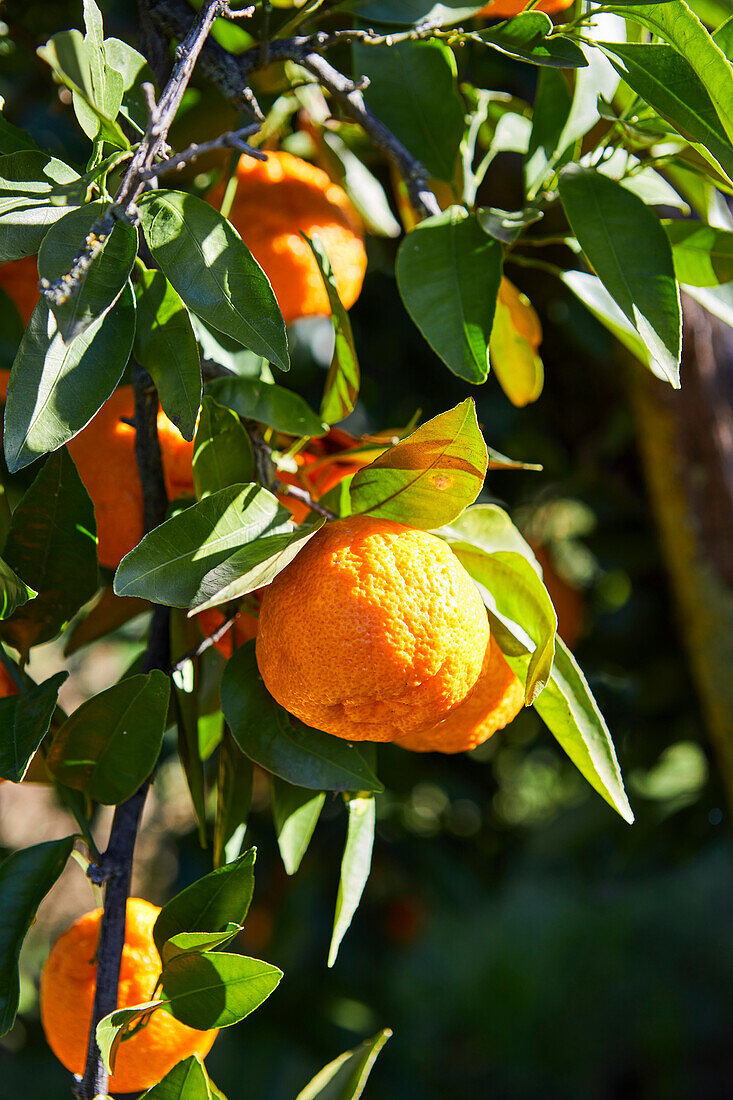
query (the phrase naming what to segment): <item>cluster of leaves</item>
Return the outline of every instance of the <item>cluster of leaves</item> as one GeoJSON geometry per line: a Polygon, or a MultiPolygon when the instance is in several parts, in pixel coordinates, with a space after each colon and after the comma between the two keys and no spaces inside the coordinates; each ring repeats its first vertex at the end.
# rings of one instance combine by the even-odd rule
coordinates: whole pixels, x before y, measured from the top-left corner
{"type": "MultiPolygon", "coordinates": [[[[240,855],[255,763],[271,774],[273,818],[286,871],[298,870],[328,792],[343,793],[349,822],[329,958],[332,965],[369,875],[375,823],[376,755],[295,721],[267,694],[250,643],[234,652],[212,694],[201,672],[210,655],[180,662],[174,676],[132,670],[67,717],[56,704],[62,676],[34,685],[23,669],[30,648],[59,635],[99,589],[93,505],[64,445],[84,428],[125,376],[131,355],[153,378],[164,412],[194,446],[194,500],[182,502],[122,560],[104,610],[85,634],[90,641],[152,603],[172,608],[173,665],[197,634],[189,618],[211,607],[231,607],[273,580],[323,524],[320,515],[297,527],[261,475],[254,444],[263,432],[276,451],[296,450],[351,413],[359,396],[359,363],[353,334],[321,242],[310,242],[331,302],[335,347],[318,412],[272,377],[289,366],[288,335],[269,281],[227,218],[194,192],[162,188],[144,192],[138,204],[139,226],[108,213],[148,117],[143,84],[154,80],[144,58],[127,44],[104,36],[98,8],[85,0],[86,32],[64,31],[38,52],[65,86],[92,151],[83,172],[50,155],[0,116],[0,262],[37,254],[40,277],[52,284],[74,268],[75,293],[41,298],[15,350],[5,413],[4,452],[11,476],[43,458],[43,464],[15,509],[2,515],[0,637],[22,657],[19,666],[2,647],[0,656],[22,693],[0,702],[0,777],[19,782],[38,749],[87,838],[92,803],[117,805],[129,798],[155,767],[166,730],[175,726],[203,842],[207,842],[205,762],[218,751],[217,812],[213,840],[214,872],[166,905],[155,931],[164,966],[159,1000],[109,1017],[99,1028],[100,1045],[111,1061],[118,1041],[153,1011],[167,1011],[195,1027],[227,1026],[243,1017],[273,991],[281,974],[272,966],[221,951],[240,929],[251,897],[252,854],[240,855]],[[227,376],[202,385],[201,357],[228,368],[227,376]],[[199,903],[222,885],[215,914],[199,903]]],[[[397,249],[396,276],[404,305],[434,351],[458,377],[476,385],[521,335],[509,311],[498,326],[497,299],[507,265],[538,265],[562,280],[654,373],[678,386],[681,333],[679,283],[724,317],[733,317],[725,285],[733,274],[733,231],[717,197],[733,191],[733,19],[710,34],[683,0],[639,6],[618,1],[558,24],[534,10],[488,28],[471,20],[482,5],[422,0],[350,0],[335,9],[384,30],[358,36],[352,47],[353,75],[367,77],[366,104],[451,198],[448,210],[415,224],[397,249]],[[492,50],[539,69],[534,106],[458,80],[459,64],[492,50]],[[514,211],[476,202],[494,158],[509,151],[523,157],[524,203],[514,211]],[[558,240],[568,249],[566,268],[538,261],[536,248],[558,240]],[[698,215],[695,220],[659,220],[654,206],[698,215]]],[[[447,540],[482,592],[498,643],[546,725],[594,788],[627,820],[632,820],[610,734],[578,665],[556,634],[557,620],[533,552],[504,510],[479,502],[489,461],[512,465],[486,448],[470,398],[411,432],[320,502],[336,516],[368,513],[430,530],[447,540]]],[[[5,922],[8,989],[3,1023],[10,1027],[17,1007],[17,954],[36,907],[71,853],[72,838],[14,854],[0,870],[13,915],[5,922]]],[[[322,123],[321,146],[370,226],[390,237],[400,233],[381,184],[358,155],[349,126],[322,123]]],[[[324,94],[293,65],[291,87],[271,111],[280,121],[324,94]]],[[[526,356],[515,372],[511,354],[498,373],[509,398],[521,404],[526,356]]],[[[196,1061],[172,1071],[192,1082],[190,1096],[218,1096],[196,1061]]],[[[318,3],[282,18],[288,30],[318,25],[318,3]]],[[[344,1063],[356,1078],[384,1039],[344,1063]]],[[[20,329],[9,302],[2,302],[12,332],[20,329]]],[[[398,187],[398,204],[409,219],[406,192],[398,187]]]]}

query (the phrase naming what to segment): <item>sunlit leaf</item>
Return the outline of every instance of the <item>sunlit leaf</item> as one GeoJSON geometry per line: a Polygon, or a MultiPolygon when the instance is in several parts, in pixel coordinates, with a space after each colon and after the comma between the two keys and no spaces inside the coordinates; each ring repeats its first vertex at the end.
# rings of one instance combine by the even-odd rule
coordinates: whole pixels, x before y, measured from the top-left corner
{"type": "Polygon", "coordinates": [[[370,872],[376,819],[375,800],[372,796],[357,795],[348,799],[348,832],[342,860],[334,924],[327,965],[331,968],[335,963],[340,945],[357,909],[370,872]]]}

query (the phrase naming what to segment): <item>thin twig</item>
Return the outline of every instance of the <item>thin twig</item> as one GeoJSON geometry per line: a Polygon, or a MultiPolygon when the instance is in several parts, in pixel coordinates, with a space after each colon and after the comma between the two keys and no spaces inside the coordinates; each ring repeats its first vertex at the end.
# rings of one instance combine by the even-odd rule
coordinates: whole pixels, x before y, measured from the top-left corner
{"type": "Polygon", "coordinates": [[[226,132],[211,141],[200,143],[193,143],[181,152],[167,159],[140,173],[141,178],[147,180],[173,170],[180,170],[187,164],[209,152],[224,148],[235,149],[260,161],[267,161],[267,154],[253,147],[246,142],[246,138],[259,130],[259,123],[253,123],[239,130],[226,132]]]}
{"type": "Polygon", "coordinates": [[[227,616],[222,624],[212,633],[207,636],[196,646],[185,653],[172,664],[171,668],[171,672],[179,671],[187,662],[195,659],[202,655],[207,650],[218,643],[231,629],[239,613],[238,607],[227,616]]]}
{"type": "Polygon", "coordinates": [[[334,512],[326,508],[312,498],[308,492],[300,487],[283,484],[281,484],[279,490],[280,493],[294,498],[307,505],[309,508],[328,519],[337,519],[338,517],[334,512]]]}

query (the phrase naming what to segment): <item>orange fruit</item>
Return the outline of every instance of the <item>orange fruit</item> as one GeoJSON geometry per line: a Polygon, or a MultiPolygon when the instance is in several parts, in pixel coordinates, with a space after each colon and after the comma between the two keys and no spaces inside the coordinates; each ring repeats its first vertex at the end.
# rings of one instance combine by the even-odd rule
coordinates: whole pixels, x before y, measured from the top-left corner
{"type": "MultiPolygon", "coordinates": [[[[366,442],[339,428],[331,428],[325,436],[311,440],[307,447],[295,456],[297,472],[279,471],[277,477],[282,484],[298,486],[306,490],[316,502],[345,477],[355,473],[363,467],[369,464],[384,451],[391,439],[372,439],[366,442]]],[[[296,523],[303,522],[310,510],[306,504],[282,492],[278,497],[282,504],[290,510],[296,523]]]]}
{"type": "MultiPolygon", "coordinates": [[[[95,909],[79,918],[55,943],[43,969],[40,988],[41,1019],[47,1041],[56,1056],[71,1073],[82,1074],[85,1063],[89,1028],[91,1022],[96,976],[96,953],[103,910],[95,909]]],[[[199,1031],[186,1026],[164,1011],[158,1010],[142,1030],[119,1046],[114,1073],[108,1082],[111,1093],[128,1093],[146,1089],[156,1083],[178,1062],[194,1054],[205,1057],[214,1041],[218,1030],[199,1031]]],[[[127,919],[118,993],[119,1009],[151,1001],[161,971],[161,962],[151,932],[160,909],[145,900],[130,897],[127,903],[127,919]]]]}
{"type": "Polygon", "coordinates": [[[32,255],[4,263],[0,267],[0,286],[13,300],[26,326],[40,296],[36,255],[32,255]]]}
{"type": "MultiPolygon", "coordinates": [[[[125,385],[116,390],[84,429],[69,442],[68,449],[94,505],[98,535],[98,553],[100,564],[114,570],[122,559],[143,537],[143,496],[135,456],[135,428],[124,420],[134,419],[134,396],[132,387],[125,385]]],[[[158,414],[158,428],[168,499],[194,494],[192,467],[193,444],[184,440],[177,429],[161,410],[158,414]]],[[[4,400],[7,394],[9,372],[0,372],[0,399],[4,400]]]]}
{"type": "Polygon", "coordinates": [[[267,689],[281,705],[309,725],[349,740],[392,741],[416,730],[431,727],[468,695],[479,677],[489,637],[487,616],[475,585],[448,545],[434,535],[392,521],[366,516],[358,516],[326,524],[263,592],[256,648],[259,669],[267,689]]]}
{"type": "MultiPolygon", "coordinates": [[[[215,648],[226,657],[231,656],[233,651],[247,641],[255,637],[258,629],[258,618],[250,614],[242,608],[238,613],[231,627],[223,637],[214,643],[215,648]]],[[[225,614],[218,608],[211,608],[200,613],[197,617],[199,627],[204,637],[214,634],[225,621],[225,614]]]]}
{"type": "Polygon", "coordinates": [[[0,666],[0,698],[5,698],[18,693],[18,689],[9,673],[1,663],[0,666]]]}
{"type": "MultiPolygon", "coordinates": [[[[307,243],[300,234],[319,236],[329,257],[343,304],[348,310],[359,296],[366,268],[366,257],[360,220],[344,191],[319,168],[286,152],[268,152],[266,163],[243,155],[237,169],[237,189],[229,219],[268,276],[286,323],[303,316],[331,314],[328,297],[316,262],[307,243]]],[[[224,189],[221,185],[212,193],[211,202],[217,206],[221,205],[224,189]]]]}
{"type": "Polygon", "coordinates": [[[524,705],[524,687],[508,665],[493,636],[486,649],[483,666],[478,681],[470,694],[433,727],[408,735],[396,742],[403,748],[418,752],[457,753],[474,749],[514,719],[524,705]]]}
{"type": "MultiPolygon", "coordinates": [[[[526,9],[529,0],[494,0],[477,13],[480,17],[503,19],[512,18],[526,9]]],[[[540,0],[539,4],[533,9],[551,15],[565,10],[571,6],[574,0],[540,0]]]]}

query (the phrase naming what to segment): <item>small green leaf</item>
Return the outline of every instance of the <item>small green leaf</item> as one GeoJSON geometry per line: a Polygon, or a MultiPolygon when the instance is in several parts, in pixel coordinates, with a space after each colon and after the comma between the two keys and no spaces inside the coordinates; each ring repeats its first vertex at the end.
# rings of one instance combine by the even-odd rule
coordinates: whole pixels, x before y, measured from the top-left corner
{"type": "Polygon", "coordinates": [[[572,97],[568,84],[561,72],[553,68],[542,68],[537,85],[529,146],[524,168],[525,184],[528,198],[533,198],[538,194],[546,178],[563,160],[565,146],[561,147],[563,135],[571,111],[572,97]]]}
{"type": "Polygon", "coordinates": [[[236,860],[211,872],[187,887],[164,905],[154,925],[153,936],[157,948],[162,958],[166,942],[173,937],[185,932],[223,932],[230,924],[243,925],[250,904],[254,887],[254,876],[253,869],[256,853],[255,848],[251,848],[236,860]]]}
{"type": "Polygon", "coordinates": [[[260,379],[241,377],[234,378],[221,378],[207,384],[207,392],[221,404],[227,406],[243,418],[255,420],[283,433],[298,436],[321,436],[326,430],[326,426],[300,395],[275,384],[260,379]]]}
{"type": "Polygon", "coordinates": [[[144,1093],[145,1100],[213,1100],[207,1075],[202,1062],[198,1056],[192,1055],[172,1068],[161,1081],[144,1093]]]}
{"type": "Polygon", "coordinates": [[[225,667],[221,684],[221,700],[225,718],[239,747],[250,759],[275,775],[297,786],[318,790],[383,790],[382,786],[368,767],[356,747],[343,740],[306,726],[290,716],[267,692],[257,667],[254,642],[249,642],[238,648],[225,667]]]}
{"type": "Polygon", "coordinates": [[[47,758],[47,766],[62,784],[84,792],[95,801],[115,806],[131,796],[152,771],[158,756],[167,719],[171,681],[162,672],[154,671],[147,675],[131,676],[81,704],[54,736],[47,758]]]}
{"type": "Polygon", "coordinates": [[[109,66],[121,73],[123,84],[123,94],[120,112],[142,135],[149,120],[148,100],[143,89],[143,84],[148,83],[155,87],[156,83],[154,73],[144,57],[128,43],[113,37],[105,39],[104,44],[105,58],[109,66]]]}
{"type": "Polygon", "coordinates": [[[325,793],[294,786],[273,775],[272,782],[272,810],[281,858],[287,874],[292,875],[296,873],[305,854],[313,834],[325,800],[325,793]]]}
{"type": "Polygon", "coordinates": [[[348,832],[342,860],[334,924],[327,965],[331,968],[335,963],[340,945],[358,907],[370,872],[376,820],[375,800],[373,796],[358,795],[348,799],[348,832]]]}
{"type": "Polygon", "coordinates": [[[268,998],[278,985],[283,975],[277,967],[246,956],[217,952],[202,954],[191,953],[177,956],[163,969],[161,980],[163,992],[168,1001],[166,1008],[177,1019],[188,1026],[201,1030],[230,1026],[242,1020],[268,998]]]}
{"type": "Polygon", "coordinates": [[[55,34],[43,47],[38,48],[37,53],[54,71],[59,78],[73,93],[76,114],[82,129],[92,140],[99,135],[117,147],[123,149],[129,148],[129,142],[116,120],[123,94],[123,81],[121,75],[107,66],[101,49],[94,41],[82,36],[78,30],[72,29],[55,34]]]}
{"type": "Polygon", "coordinates": [[[209,396],[204,396],[195,438],[193,456],[193,474],[196,496],[200,499],[236,483],[245,483],[254,480],[255,472],[254,452],[249,437],[236,414],[209,396]]]}
{"type": "Polygon", "coordinates": [[[325,128],[320,132],[321,152],[326,162],[329,175],[342,186],[370,233],[379,236],[394,238],[401,236],[401,226],[393,214],[383,186],[362,161],[350,148],[337,132],[325,128]]]}
{"type": "Polygon", "coordinates": [[[733,232],[696,222],[679,220],[663,222],[664,229],[672,245],[675,272],[680,283],[696,286],[709,287],[733,281],[733,232]]]}
{"type": "Polygon", "coordinates": [[[524,228],[541,220],[544,214],[540,208],[529,205],[517,211],[507,211],[492,207],[480,208],[477,212],[477,219],[483,231],[495,239],[505,243],[514,243],[520,236],[524,228]]]}
{"type": "Polygon", "coordinates": [[[214,493],[169,519],[146,535],[138,546],[123,558],[115,576],[114,588],[117,595],[135,595],[174,607],[187,607],[196,595],[204,577],[242,546],[266,535],[289,533],[293,530],[289,512],[281,506],[274,496],[256,484],[233,485],[214,493]]]}
{"type": "Polygon", "coordinates": [[[579,46],[570,38],[561,34],[552,34],[553,24],[549,16],[540,11],[534,10],[517,14],[509,21],[479,32],[474,36],[492,48],[510,57],[540,66],[549,66],[567,69],[587,67],[588,62],[579,46]]]}
{"type": "Polygon", "coordinates": [[[285,326],[268,279],[230,223],[207,203],[193,195],[180,192],[159,190],[149,192],[140,199],[143,233],[154,257],[187,306],[204,320],[284,370],[290,368],[285,326]]]}
{"type": "Polygon", "coordinates": [[[22,780],[34,755],[48,731],[57,704],[59,688],[67,678],[68,673],[62,672],[21,694],[0,699],[0,728],[2,735],[0,742],[0,777],[16,783],[22,780]]]}
{"type": "Polygon", "coordinates": [[[320,409],[320,419],[329,425],[344,419],[352,412],[359,392],[360,380],[359,364],[348,314],[340,299],[328,255],[319,237],[315,234],[312,239],[306,238],[317,264],[328,295],[335,338],[334,353],[327,377],[320,409]]]}
{"type": "Polygon", "coordinates": [[[217,949],[227,944],[242,930],[244,926],[229,922],[226,928],[219,932],[183,932],[170,937],[163,946],[162,959],[163,965],[167,965],[172,959],[179,955],[194,952],[199,953],[217,949]]]}
{"type": "Polygon", "coordinates": [[[477,422],[474,401],[470,397],[454,408],[430,420],[355,475],[350,486],[352,513],[368,513],[428,530],[449,523],[474,501],[482,488],[488,465],[487,450],[477,422]]]}
{"type": "Polygon", "coordinates": [[[485,382],[488,372],[488,346],[501,276],[502,252],[500,244],[485,233],[476,218],[455,205],[445,212],[422,221],[403,241],[398,252],[396,269],[399,291],[409,314],[433,350],[457,377],[476,384],[485,382]]]}
{"type": "Polygon", "coordinates": [[[26,585],[4,560],[0,557],[0,620],[9,618],[17,608],[23,606],[38,595],[37,591],[26,585]]]}
{"type": "Polygon", "coordinates": [[[153,1013],[165,1003],[163,1000],[157,1000],[116,1010],[102,1019],[97,1025],[95,1034],[103,1063],[109,1074],[113,1072],[119,1047],[124,1038],[137,1027],[147,1023],[153,1013]]]}
{"type": "Polygon", "coordinates": [[[2,920],[0,924],[0,1026],[0,1035],[5,1035],[12,1028],[18,1008],[20,989],[18,961],[23,941],[35,918],[38,906],[61,874],[72,850],[75,838],[71,836],[63,839],[46,842],[13,853],[0,864],[0,894],[2,898],[2,920]]]}
{"type": "Polygon", "coordinates": [[[159,395],[162,407],[167,416],[178,428],[185,439],[192,440],[201,403],[202,385],[200,361],[197,344],[189,315],[180,297],[162,272],[146,270],[140,273],[136,286],[137,304],[137,321],[135,341],[135,355],[138,361],[151,375],[159,395]]]}
{"type": "Polygon", "coordinates": [[[375,1062],[383,1047],[392,1034],[391,1029],[383,1029],[371,1038],[366,1040],[353,1050],[347,1051],[323,1068],[298,1095],[297,1100],[359,1100],[375,1062]]]}

